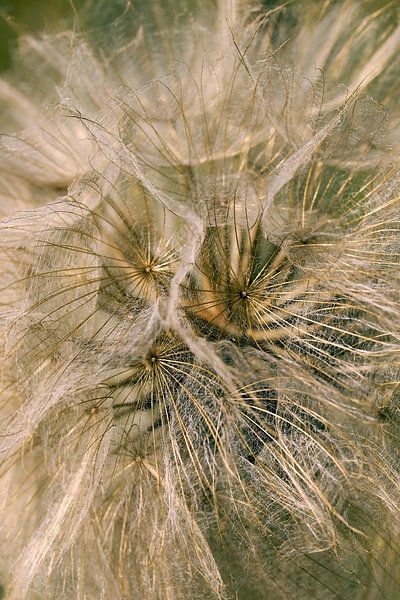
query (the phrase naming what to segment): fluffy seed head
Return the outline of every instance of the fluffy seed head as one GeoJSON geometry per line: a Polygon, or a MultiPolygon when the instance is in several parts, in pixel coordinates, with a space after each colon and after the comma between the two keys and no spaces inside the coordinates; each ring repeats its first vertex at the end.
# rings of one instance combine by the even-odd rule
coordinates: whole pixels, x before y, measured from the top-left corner
{"type": "MultiPolygon", "coordinates": [[[[29,100],[16,85],[17,106],[30,106],[32,116],[14,136],[4,135],[0,144],[0,171],[6,175],[0,202],[2,385],[0,576],[10,600],[67,598],[108,599],[271,598],[362,598],[372,573],[378,573],[371,594],[395,590],[399,520],[399,482],[396,441],[399,355],[399,190],[393,132],[386,124],[386,110],[367,95],[369,84],[394,80],[392,59],[398,33],[386,20],[388,12],[332,1],[313,19],[292,6],[265,10],[247,3],[224,2],[192,6],[153,2],[147,7],[129,6],[113,21],[114,45],[89,40],[96,32],[29,39],[46,81],[46,97],[29,100]],[[370,40],[375,22],[385,41],[345,62],[352,41],[343,22],[350,13],[359,19],[354,40],[370,40]],[[336,24],[320,53],[316,69],[309,56],[334,20],[336,24]],[[345,79],[347,94],[332,94],[339,74],[345,79]],[[365,80],[358,79],[373,63],[379,72],[365,80]],[[39,116],[38,102],[57,105],[39,116]],[[286,26],[295,20],[294,39],[288,40],[286,26]],[[381,552],[388,552],[384,567],[378,558],[381,552]],[[299,52],[308,31],[309,45],[299,52]]],[[[11,87],[0,87],[3,102],[11,87]]]]}

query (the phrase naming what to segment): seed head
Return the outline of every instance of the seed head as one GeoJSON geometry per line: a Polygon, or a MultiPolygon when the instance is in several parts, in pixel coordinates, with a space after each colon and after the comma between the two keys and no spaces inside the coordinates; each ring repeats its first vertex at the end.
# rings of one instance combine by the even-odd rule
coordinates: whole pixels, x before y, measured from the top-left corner
{"type": "MultiPolygon", "coordinates": [[[[6,175],[0,198],[0,320],[2,364],[0,457],[0,579],[9,600],[86,598],[146,599],[349,598],[395,597],[400,519],[396,395],[399,378],[399,184],[397,172],[396,118],[368,95],[373,88],[380,102],[395,90],[398,27],[391,25],[392,5],[359,7],[353,2],[329,2],[309,13],[290,5],[267,10],[246,2],[166,3],[156,0],[143,7],[130,3],[112,20],[113,43],[95,38],[99,30],[24,40],[43,83],[44,95],[30,98],[15,84],[0,85],[0,99],[14,89],[15,134],[0,141],[0,171],[6,175]],[[335,91],[340,76],[348,94],[335,91]],[[351,34],[348,15],[357,21],[351,34]],[[357,59],[351,42],[362,49],[357,59]]],[[[98,17],[112,9],[100,1],[98,17]]]]}

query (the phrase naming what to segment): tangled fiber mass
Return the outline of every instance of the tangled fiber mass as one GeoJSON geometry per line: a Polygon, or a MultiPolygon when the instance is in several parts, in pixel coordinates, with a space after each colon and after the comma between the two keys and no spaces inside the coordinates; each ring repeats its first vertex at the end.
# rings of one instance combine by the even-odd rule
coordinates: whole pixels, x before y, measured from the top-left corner
{"type": "Polygon", "coordinates": [[[400,327],[400,182],[398,173],[400,129],[400,14],[397,2],[338,0],[256,4],[250,0],[103,1],[76,14],[70,30],[61,27],[51,34],[21,35],[12,70],[0,82],[0,316],[1,346],[0,415],[0,583],[6,600],[375,600],[400,599],[399,343],[400,327]]]}

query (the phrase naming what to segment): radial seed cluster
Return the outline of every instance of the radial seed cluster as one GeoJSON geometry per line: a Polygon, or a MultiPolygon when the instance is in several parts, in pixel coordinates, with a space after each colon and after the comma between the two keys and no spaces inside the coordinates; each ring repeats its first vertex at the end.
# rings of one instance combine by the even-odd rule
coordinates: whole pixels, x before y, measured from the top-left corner
{"type": "Polygon", "coordinates": [[[1,343],[0,418],[0,588],[6,600],[193,600],[396,599],[400,593],[399,555],[400,497],[398,450],[400,183],[398,173],[398,107],[394,102],[400,71],[395,59],[400,43],[399,15],[392,3],[342,1],[295,5],[226,1],[198,3],[153,0],[145,5],[101,2],[69,32],[22,38],[13,72],[0,83],[0,175],[0,321],[1,343]],[[36,73],[36,83],[30,88],[29,73],[36,73]]]}

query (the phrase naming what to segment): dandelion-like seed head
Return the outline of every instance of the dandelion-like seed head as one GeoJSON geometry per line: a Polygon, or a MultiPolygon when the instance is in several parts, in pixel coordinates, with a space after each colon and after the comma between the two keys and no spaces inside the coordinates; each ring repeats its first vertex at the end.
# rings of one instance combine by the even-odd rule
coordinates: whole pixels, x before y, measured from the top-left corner
{"type": "MultiPolygon", "coordinates": [[[[398,30],[388,25],[386,9],[358,8],[351,2],[327,2],[316,20],[284,5],[267,11],[249,3],[223,2],[192,6],[153,2],[144,8],[128,5],[111,25],[116,37],[112,48],[89,42],[96,32],[28,40],[28,46],[43,55],[47,99],[30,99],[15,85],[17,105],[31,107],[32,122],[22,124],[23,131],[0,139],[0,171],[6,173],[4,192],[0,192],[1,350],[1,527],[0,575],[8,600],[68,598],[164,599],[293,598],[363,598],[372,576],[371,594],[395,590],[399,522],[397,449],[399,201],[393,131],[388,132],[386,110],[368,95],[381,77],[392,82],[398,30]],[[354,37],[364,42],[359,64],[350,49],[352,39],[344,22],[350,13],[358,22],[354,37]],[[58,104],[40,118],[36,102],[50,103],[59,92],[58,104]],[[334,92],[333,73],[342,75],[348,94],[334,92]],[[374,32],[373,21],[383,34],[370,51],[364,45],[374,32]],[[297,23],[293,41],[284,32],[290,22],[297,23]],[[378,74],[360,79],[359,73],[375,66],[378,74]],[[322,39],[318,62],[309,59],[322,39]],[[294,58],[310,30],[309,44],[294,58]],[[386,550],[386,565],[378,558],[386,550]]],[[[1,102],[11,89],[0,85],[1,102]]]]}

